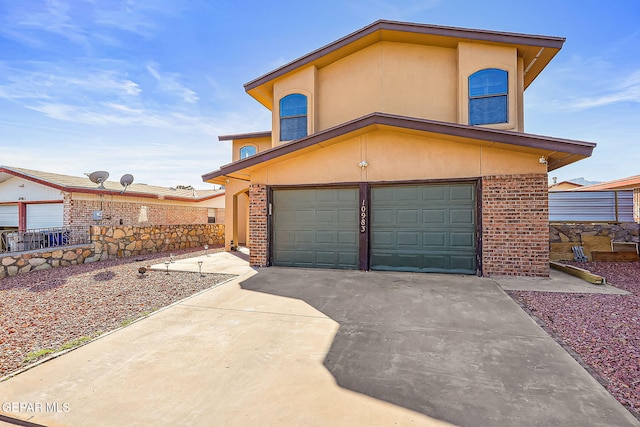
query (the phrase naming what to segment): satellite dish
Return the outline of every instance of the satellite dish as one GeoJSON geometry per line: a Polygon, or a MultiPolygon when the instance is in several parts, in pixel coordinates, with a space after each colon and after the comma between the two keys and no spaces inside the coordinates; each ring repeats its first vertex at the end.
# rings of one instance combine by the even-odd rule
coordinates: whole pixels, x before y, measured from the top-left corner
{"type": "Polygon", "coordinates": [[[106,180],[110,174],[106,171],[95,171],[89,175],[89,179],[93,182],[100,185],[99,186],[98,188],[104,189],[104,185],[103,184],[106,180]]]}
{"type": "Polygon", "coordinates": [[[122,189],[121,193],[124,193],[129,185],[133,182],[134,178],[133,175],[129,174],[126,174],[121,177],[120,182],[123,187],[123,191],[122,189]]]}

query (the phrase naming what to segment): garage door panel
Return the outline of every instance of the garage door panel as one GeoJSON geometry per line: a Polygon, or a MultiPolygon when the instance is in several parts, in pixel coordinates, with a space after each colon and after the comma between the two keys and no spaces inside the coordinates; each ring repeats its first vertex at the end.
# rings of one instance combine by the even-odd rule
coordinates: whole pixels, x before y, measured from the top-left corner
{"type": "Polygon", "coordinates": [[[354,207],[353,209],[340,209],[336,212],[338,212],[338,222],[347,226],[349,226],[355,222],[357,223],[358,215],[357,211],[354,207]]]}
{"type": "Polygon", "coordinates": [[[464,202],[469,201],[473,201],[475,198],[475,188],[472,186],[457,186],[449,188],[449,201],[462,201],[464,202]]]}
{"type": "Polygon", "coordinates": [[[424,209],[423,212],[423,223],[437,225],[441,225],[445,223],[446,211],[441,209],[436,210],[428,209],[424,209]]]}
{"type": "Polygon", "coordinates": [[[395,236],[393,231],[379,231],[373,230],[371,234],[372,239],[372,244],[376,246],[388,246],[393,245],[395,236]]]}
{"type": "Polygon", "coordinates": [[[420,239],[418,232],[402,231],[398,231],[396,237],[396,241],[400,247],[401,246],[405,247],[408,246],[419,247],[420,239]]]}
{"type": "Polygon", "coordinates": [[[397,215],[396,224],[400,226],[408,224],[414,225],[418,223],[418,210],[414,209],[397,209],[397,215]]]}
{"type": "Polygon", "coordinates": [[[371,226],[371,268],[375,270],[392,270],[430,272],[450,272],[474,274],[476,269],[475,184],[429,184],[427,185],[380,187],[371,189],[371,212],[373,220],[371,226]]]}
{"type": "Polygon", "coordinates": [[[353,231],[341,231],[339,232],[338,233],[338,243],[348,245],[355,245],[358,243],[357,238],[357,233],[353,231]]]}
{"type": "Polygon", "coordinates": [[[453,209],[449,211],[450,224],[464,224],[466,225],[474,223],[474,209],[453,209]]]}
{"type": "Polygon", "coordinates": [[[335,218],[334,211],[321,210],[317,210],[319,211],[316,211],[316,222],[326,222],[330,223],[334,222],[335,218]]]}
{"type": "Polygon", "coordinates": [[[448,189],[443,186],[432,186],[430,187],[424,187],[422,192],[422,196],[421,200],[439,201],[443,201],[447,199],[447,193],[448,189]]]}
{"type": "Polygon", "coordinates": [[[272,261],[273,265],[325,268],[357,268],[358,256],[358,188],[320,189],[276,190],[273,193],[273,256],[272,261]],[[294,233],[295,238],[293,242],[288,238],[288,233],[294,233]]]}
{"type": "Polygon", "coordinates": [[[321,244],[331,244],[335,243],[335,234],[337,233],[330,231],[317,231],[315,234],[316,239],[316,243],[321,244]]]}
{"type": "Polygon", "coordinates": [[[443,247],[447,244],[446,234],[442,232],[437,232],[430,231],[422,233],[423,245],[426,247],[443,247]]]}
{"type": "Polygon", "coordinates": [[[456,232],[452,232],[449,236],[450,236],[450,247],[456,247],[475,248],[475,233],[471,232],[461,233],[456,232]]]}

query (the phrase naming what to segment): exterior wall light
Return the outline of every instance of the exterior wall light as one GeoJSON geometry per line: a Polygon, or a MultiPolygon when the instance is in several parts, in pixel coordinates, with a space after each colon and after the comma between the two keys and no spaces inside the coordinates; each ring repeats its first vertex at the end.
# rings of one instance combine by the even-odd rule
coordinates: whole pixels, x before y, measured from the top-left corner
{"type": "Polygon", "coordinates": [[[362,169],[366,168],[368,166],[368,162],[364,160],[360,162],[359,165],[362,169]]]}
{"type": "Polygon", "coordinates": [[[539,163],[545,165],[549,164],[548,163],[547,159],[545,158],[547,157],[541,156],[539,160],[539,163]]]}

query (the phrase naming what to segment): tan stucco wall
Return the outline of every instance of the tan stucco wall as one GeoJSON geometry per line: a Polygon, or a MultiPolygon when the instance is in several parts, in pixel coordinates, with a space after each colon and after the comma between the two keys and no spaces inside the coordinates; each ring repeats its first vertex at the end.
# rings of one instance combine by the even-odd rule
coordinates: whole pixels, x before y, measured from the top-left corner
{"type": "Polygon", "coordinates": [[[313,66],[308,66],[292,73],[274,83],[274,102],[272,118],[272,140],[273,146],[280,144],[280,100],[286,96],[292,94],[301,94],[307,96],[307,135],[316,132],[316,106],[315,95],[317,92],[315,85],[317,81],[317,69],[313,66]]]}
{"type": "Polygon", "coordinates": [[[490,175],[500,175],[538,173],[546,173],[546,167],[538,162],[539,154],[520,153],[502,149],[454,142],[388,131],[376,131],[349,139],[323,148],[309,149],[295,157],[252,170],[252,183],[272,185],[334,183],[369,181],[373,182],[415,180],[469,178],[490,175]],[[365,159],[369,165],[363,170],[358,164],[365,159]]]}
{"type": "Polygon", "coordinates": [[[460,42],[458,46],[458,76],[459,80],[458,107],[458,117],[457,122],[468,125],[468,77],[477,71],[488,68],[498,68],[508,72],[509,107],[508,112],[508,123],[488,125],[483,126],[498,129],[508,129],[522,131],[519,125],[520,116],[519,112],[522,108],[522,90],[523,86],[522,75],[518,73],[518,60],[516,48],[460,42]]]}
{"type": "Polygon", "coordinates": [[[455,122],[457,118],[456,102],[457,98],[456,50],[452,49],[403,43],[381,42],[357,52],[325,67],[318,70],[318,129],[323,130],[361,116],[374,112],[383,112],[442,121],[455,122]]]}
{"type": "Polygon", "coordinates": [[[247,181],[235,179],[229,179],[225,186],[225,236],[226,248],[228,251],[231,240],[234,240],[234,244],[242,243],[249,244],[248,233],[248,196],[241,193],[248,192],[249,183],[247,181]],[[236,217],[235,213],[236,208],[238,213],[236,217]],[[234,205],[234,197],[235,196],[236,202],[234,205]]]}
{"type": "Polygon", "coordinates": [[[246,138],[242,139],[234,140],[232,146],[232,161],[236,161],[240,159],[240,149],[245,146],[252,146],[256,147],[258,153],[272,147],[272,141],[270,137],[263,137],[261,138],[246,138]]]}
{"type": "Polygon", "coordinates": [[[384,41],[377,43],[321,68],[309,66],[277,79],[273,87],[273,97],[274,101],[272,121],[274,146],[279,144],[279,100],[290,93],[300,93],[308,96],[308,134],[321,131],[373,112],[383,112],[400,115],[441,121],[468,124],[468,77],[475,72],[487,68],[498,68],[508,71],[509,87],[509,100],[508,123],[491,125],[486,127],[523,131],[523,93],[524,87],[522,59],[518,57],[516,47],[510,47],[460,42],[456,49],[416,44],[384,41]]]}

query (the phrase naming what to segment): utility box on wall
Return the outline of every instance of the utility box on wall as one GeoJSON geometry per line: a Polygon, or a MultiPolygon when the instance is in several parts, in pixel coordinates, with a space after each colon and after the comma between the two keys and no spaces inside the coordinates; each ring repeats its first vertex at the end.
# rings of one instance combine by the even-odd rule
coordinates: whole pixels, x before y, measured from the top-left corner
{"type": "Polygon", "coordinates": [[[101,210],[94,210],[93,213],[93,220],[97,221],[101,221],[103,218],[103,211],[101,210]]]}

